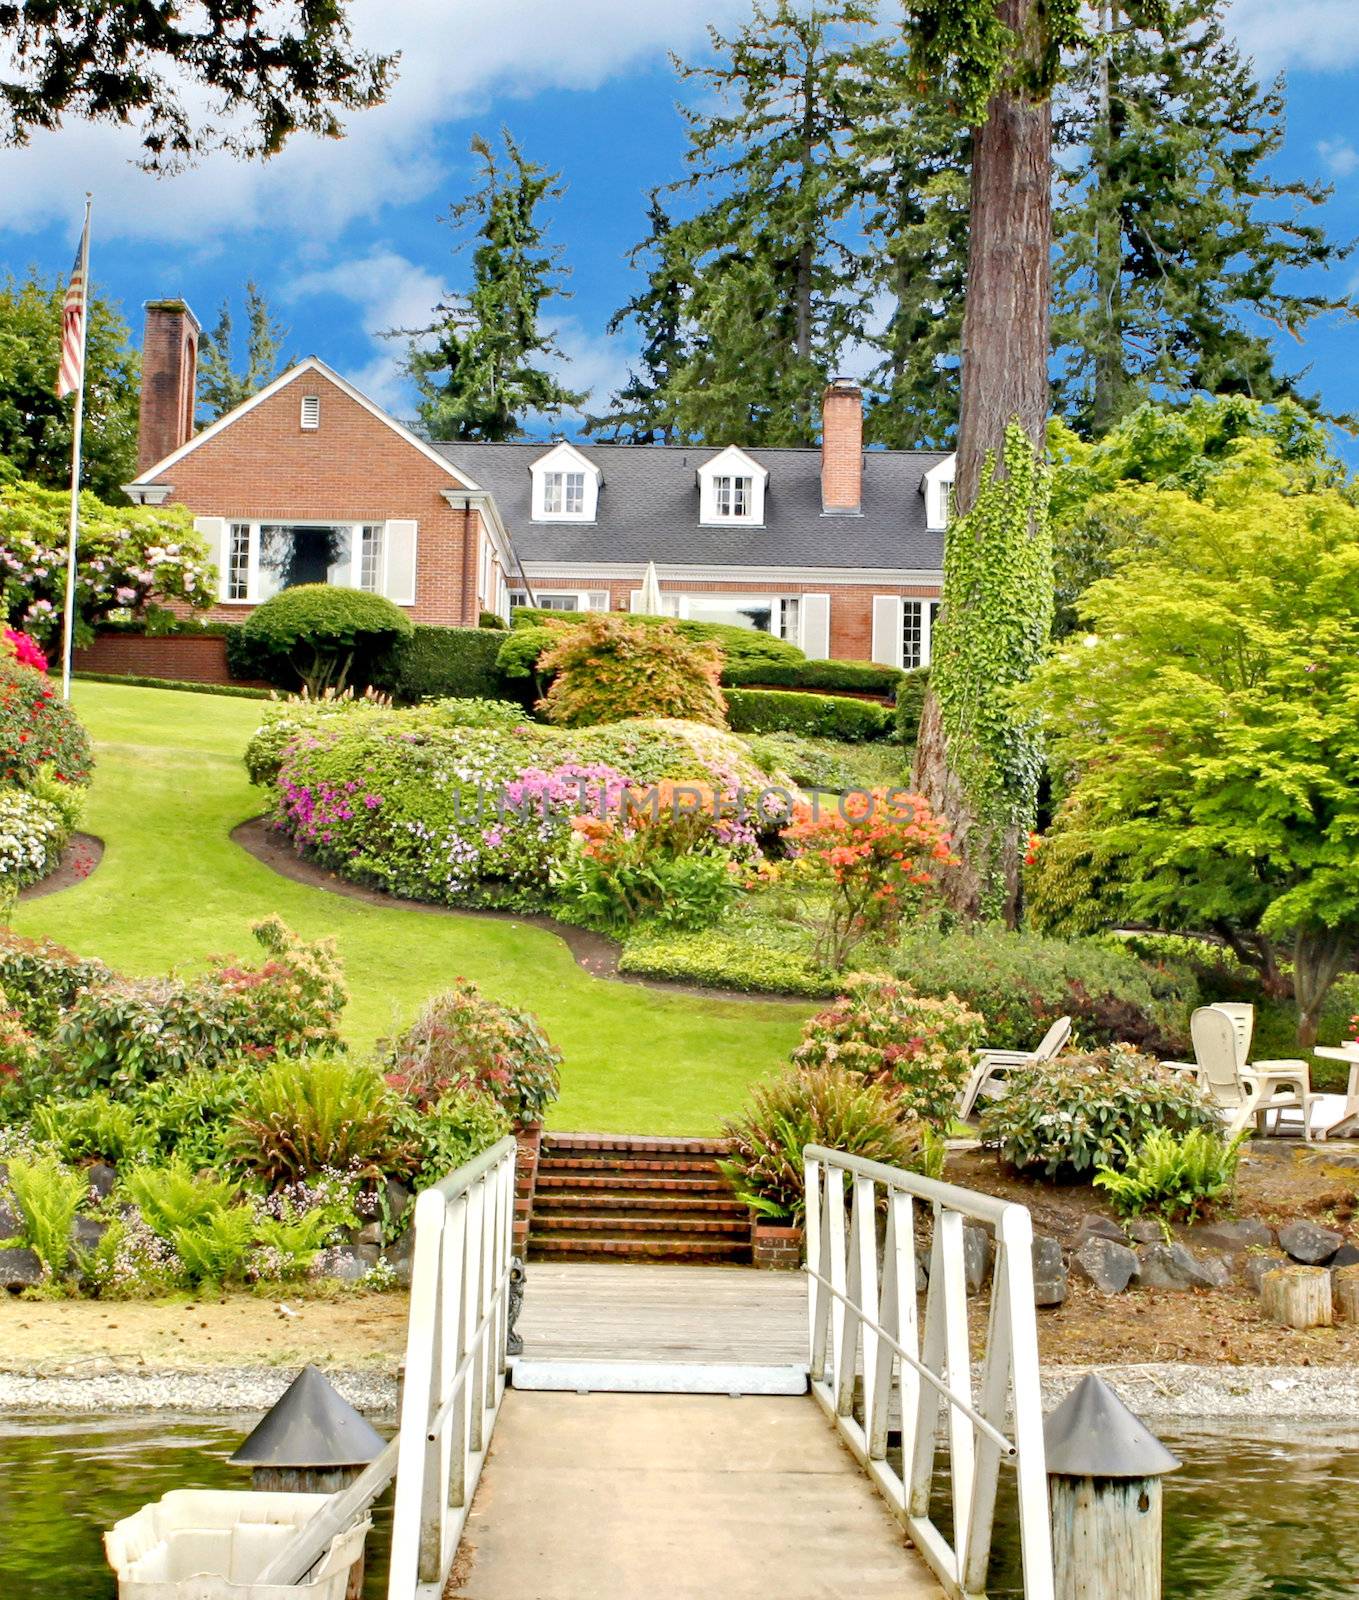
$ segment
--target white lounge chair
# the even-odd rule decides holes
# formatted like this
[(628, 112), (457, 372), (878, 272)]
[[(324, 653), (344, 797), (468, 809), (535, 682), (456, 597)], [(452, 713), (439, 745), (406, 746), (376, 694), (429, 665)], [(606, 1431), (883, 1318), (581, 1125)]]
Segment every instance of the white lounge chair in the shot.
[(960, 1095), (957, 1113), (959, 1120), (965, 1121), (972, 1113), (979, 1097), (996, 1098), (1004, 1092), (1004, 1080), (1007, 1073), (1052, 1061), (1069, 1042), (1072, 1031), (1072, 1019), (1067, 1015), (1054, 1021), (1036, 1049), (1030, 1052), (1010, 1050), (982, 1049), (977, 1052), (978, 1059)]
[(1210, 1006), (1197, 1008), (1190, 1021), (1195, 1058), (1193, 1067), (1180, 1063), (1166, 1063), (1177, 1070), (1194, 1070), (1199, 1082), (1213, 1100), (1231, 1138), (1254, 1121), (1262, 1134), (1271, 1118), (1277, 1123), (1282, 1112), (1298, 1115), (1304, 1138), (1309, 1137), (1314, 1097), (1311, 1090), (1308, 1065), (1300, 1060), (1274, 1060), (1245, 1063), (1254, 1022), (1248, 1006)]

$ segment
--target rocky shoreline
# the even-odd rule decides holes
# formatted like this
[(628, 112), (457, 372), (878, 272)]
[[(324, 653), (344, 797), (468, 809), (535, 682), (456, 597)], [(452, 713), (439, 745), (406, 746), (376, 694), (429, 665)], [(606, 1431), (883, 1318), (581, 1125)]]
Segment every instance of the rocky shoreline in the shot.
[[(1091, 1367), (1053, 1367), (1043, 1373), (1045, 1410), (1052, 1407), (1090, 1370), (1108, 1380), (1137, 1415), (1149, 1422), (1352, 1421), (1359, 1412), (1359, 1366), (1207, 1366), (1178, 1363), (1150, 1363)], [(257, 1413), (269, 1409), (297, 1373), (294, 1367), (252, 1367), (83, 1372), (77, 1368), (54, 1374), (0, 1373), (0, 1414), (72, 1416), (135, 1412), (206, 1414)], [(328, 1368), (327, 1375), (348, 1401), (370, 1417), (395, 1419), (398, 1391), (397, 1378), (387, 1371)]]

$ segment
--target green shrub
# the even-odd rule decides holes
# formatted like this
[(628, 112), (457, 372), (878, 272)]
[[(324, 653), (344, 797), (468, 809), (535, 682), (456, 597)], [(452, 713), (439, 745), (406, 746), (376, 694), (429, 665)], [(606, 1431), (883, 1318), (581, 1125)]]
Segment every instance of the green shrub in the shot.
[(508, 730), (522, 726), (531, 720), (523, 705), (515, 701), (469, 697), (465, 698), (444, 698), (430, 704), (427, 711), (436, 726), (490, 728)]
[(948, 933), (930, 922), (904, 932), (891, 955), (892, 970), (922, 995), (956, 995), (986, 1019), (986, 1044), (993, 1048), (1032, 1049), (1054, 1019), (1070, 1014), (1082, 1041), (1087, 1047), (1124, 1042), (1161, 1056), (1176, 1056), (1188, 1049), (1187, 1021), (1199, 997), (1192, 973), (1182, 964), (1143, 962), (1128, 951), (1085, 940), (1068, 941), (984, 925)]
[(829, 660), (790, 661), (754, 656), (724, 663), (722, 682), (724, 686), (775, 688), (834, 693), (863, 692), (891, 700), (906, 676), (899, 668), (870, 662)]
[(661, 927), (699, 929), (716, 923), (738, 892), (728, 856), (698, 853), (670, 858), (647, 853), (634, 836), (604, 860), (580, 850), (569, 852), (553, 879), (554, 890), (561, 903), (558, 909), (566, 920), (607, 933), (619, 933), (646, 919)]
[(686, 640), (671, 626), (641, 629), (604, 614), (591, 614), (563, 631), (540, 661), (540, 670), (553, 680), (539, 706), (554, 724), (571, 728), (641, 717), (671, 718), (725, 727), (724, 701), (717, 685), (722, 656), (715, 644)]
[(862, 973), (848, 975), (834, 1004), (808, 1020), (792, 1058), (794, 1066), (804, 1071), (833, 1066), (884, 1086), (897, 1098), (904, 1112), (944, 1132), (951, 1126), (959, 1093), (973, 1065), (983, 1029), (983, 1018), (952, 996), (938, 998), (918, 996), (908, 986), (884, 974)]
[(496, 659), (509, 636), (504, 631), (416, 625), (408, 636), (397, 639), (373, 670), (370, 681), (408, 705), (431, 699), (460, 698), (497, 699), (506, 686)]
[(920, 722), (929, 681), (929, 668), (923, 667), (904, 673), (896, 691), (895, 706), (895, 721), (896, 737), (903, 745), (914, 747), (917, 741)]
[(100, 1092), (83, 1099), (46, 1100), (33, 1107), (32, 1126), (35, 1135), (44, 1144), (50, 1146), (61, 1160), (68, 1162), (90, 1159), (100, 1159), (115, 1164), (131, 1161), (150, 1148), (149, 1130), (144, 1127), (131, 1106), (114, 1100), (106, 1093)]
[(789, 665), (805, 661), (804, 653), (796, 645), (759, 630), (732, 625), (644, 615), (630, 612), (588, 613), (570, 613), (523, 607), (513, 612), (513, 631), (519, 632), (572, 624), (590, 615), (606, 615), (614, 622), (642, 628), (670, 628), (691, 641), (716, 643), (720, 646), (727, 666), (743, 666), (748, 663), (771, 665), (778, 663)]
[(39, 1091), (47, 1087), (48, 1074), (43, 1071), (43, 1054), (39, 1043), (25, 1025), (19, 1012), (11, 1005), (5, 991), (0, 988), (0, 1128), (23, 1115)]
[(908, 1170), (938, 1172), (942, 1150), (919, 1121), (903, 1114), (900, 1100), (885, 1087), (831, 1066), (804, 1072), (792, 1072), (753, 1085), (747, 1110), (723, 1126), (732, 1151), (719, 1165), (738, 1199), (757, 1215), (780, 1222), (801, 1222), (805, 1214), (804, 1146), (815, 1144)]
[(262, 676), (287, 687), (299, 682), (312, 694), (371, 681), (375, 666), (398, 640), (411, 636), (412, 624), (404, 612), (386, 597), (359, 590), (321, 583), (286, 588), (257, 607), (240, 627), (238, 659), (249, 654), (255, 670), (242, 676)]
[(8, 1159), (7, 1184), (17, 1204), (22, 1238), (34, 1251), (49, 1276), (59, 1278), (65, 1271), (72, 1253), (72, 1227), (79, 1208), (88, 1195), (88, 1186), (82, 1174), (67, 1169), (54, 1156), (46, 1155), (30, 1160), (16, 1155)]
[(228, 1163), (228, 1143), (235, 1118), (257, 1069), (249, 1067), (230, 1071), (201, 1067), (164, 1076), (140, 1088), (126, 1104), (134, 1117), (138, 1134), (145, 1141), (148, 1158), (154, 1163), (177, 1157), (194, 1170), (225, 1168)]
[(806, 736), (858, 742), (888, 738), (893, 729), (893, 711), (875, 702), (830, 695), (799, 693), (771, 690), (733, 689), (726, 694), (728, 723), (734, 731), (754, 733), (788, 732)]
[(100, 960), (81, 957), (48, 939), (34, 940), (0, 928), (0, 984), (24, 1028), (37, 1037), (51, 1036), (62, 1013), (71, 1006), (81, 989), (111, 980), (112, 973)]
[(1158, 1128), (1180, 1136), (1197, 1128), (1217, 1129), (1218, 1116), (1198, 1084), (1132, 1049), (1115, 1045), (1107, 1049), (1059, 1057), (1053, 1062), (1009, 1074), (1005, 1095), (987, 1104), (981, 1116), (982, 1139), (1013, 1169), (1064, 1179), (1089, 1177), (1098, 1167), (1114, 1165), (1128, 1148), (1137, 1149)]
[(784, 994), (819, 998), (834, 994), (837, 980), (815, 966), (806, 932), (796, 924), (765, 914), (759, 905), (740, 901), (720, 924), (700, 931), (684, 931), (642, 924), (630, 931), (620, 957), (619, 971), (628, 974), (742, 992)]
[(369, 1064), (331, 1057), (279, 1061), (251, 1079), (232, 1122), (227, 1149), (238, 1164), (271, 1188), (296, 1183), (331, 1170), (364, 1180), (408, 1170), (409, 1154), (393, 1132), (393, 1105), (378, 1070)]
[(393, 724), (392, 712), (374, 699), (342, 696), (311, 701), (291, 700), (271, 706), (264, 714), (264, 719), (248, 741), (244, 756), (245, 767), (252, 783), (267, 787), (275, 782), (284, 756), (291, 746), (302, 740), (319, 739), (332, 730), (348, 731)]
[(41, 768), (49, 766), (58, 782), (80, 785), (88, 783), (93, 762), (88, 736), (71, 706), (60, 698), (57, 688), (48, 676), (0, 649), (0, 781), (29, 787)]
[(414, 1151), (413, 1187), (418, 1191), (437, 1183), (506, 1136), (511, 1130), (510, 1118), (490, 1094), (470, 1089), (451, 1089), (423, 1109), (411, 1101), (400, 1101), (395, 1120), (396, 1132)]
[(470, 1090), (488, 1094), (519, 1125), (538, 1123), (558, 1094), (560, 1056), (531, 1012), (483, 996), (475, 983), (459, 978), (452, 988), (432, 998), (408, 1030), (386, 1046), (387, 1082), (419, 1106), (432, 1106), (452, 1090)]
[(1217, 1129), (1195, 1128), (1180, 1137), (1161, 1127), (1149, 1133), (1138, 1150), (1126, 1145), (1122, 1153), (1122, 1168), (1102, 1163), (1092, 1179), (1095, 1186), (1105, 1190), (1118, 1213), (1129, 1218), (1155, 1212), (1165, 1229), (1174, 1221), (1191, 1220), (1223, 1199), (1233, 1188), (1242, 1144), (1247, 1136), (1242, 1133), (1228, 1143)]

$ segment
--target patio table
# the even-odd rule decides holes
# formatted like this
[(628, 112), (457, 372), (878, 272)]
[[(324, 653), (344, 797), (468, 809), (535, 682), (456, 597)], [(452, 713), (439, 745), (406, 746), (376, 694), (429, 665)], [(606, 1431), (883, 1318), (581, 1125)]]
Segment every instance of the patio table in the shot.
[[(1322, 1140), (1341, 1134), (1359, 1133), (1359, 1041), (1351, 1041), (1336, 1047), (1313, 1047), (1313, 1054), (1321, 1058), (1349, 1063), (1349, 1072), (1343, 1112), (1336, 1120), (1320, 1128), (1315, 1136)], [(1324, 1096), (1328, 1101), (1340, 1097)]]

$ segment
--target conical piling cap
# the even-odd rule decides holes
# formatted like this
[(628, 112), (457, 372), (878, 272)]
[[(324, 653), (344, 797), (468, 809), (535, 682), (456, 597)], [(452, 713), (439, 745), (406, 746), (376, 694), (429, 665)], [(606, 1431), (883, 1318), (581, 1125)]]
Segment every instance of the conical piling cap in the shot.
[(340, 1395), (317, 1368), (309, 1365), (302, 1371), (229, 1460), (232, 1464), (259, 1467), (321, 1469), (368, 1465), (384, 1449), (384, 1440), (348, 1402)]
[(1150, 1478), (1179, 1468), (1180, 1462), (1128, 1408), (1113, 1389), (1099, 1377), (1089, 1373), (1045, 1419), (1045, 1439), (1048, 1473), (1069, 1477), (1108, 1478)]

